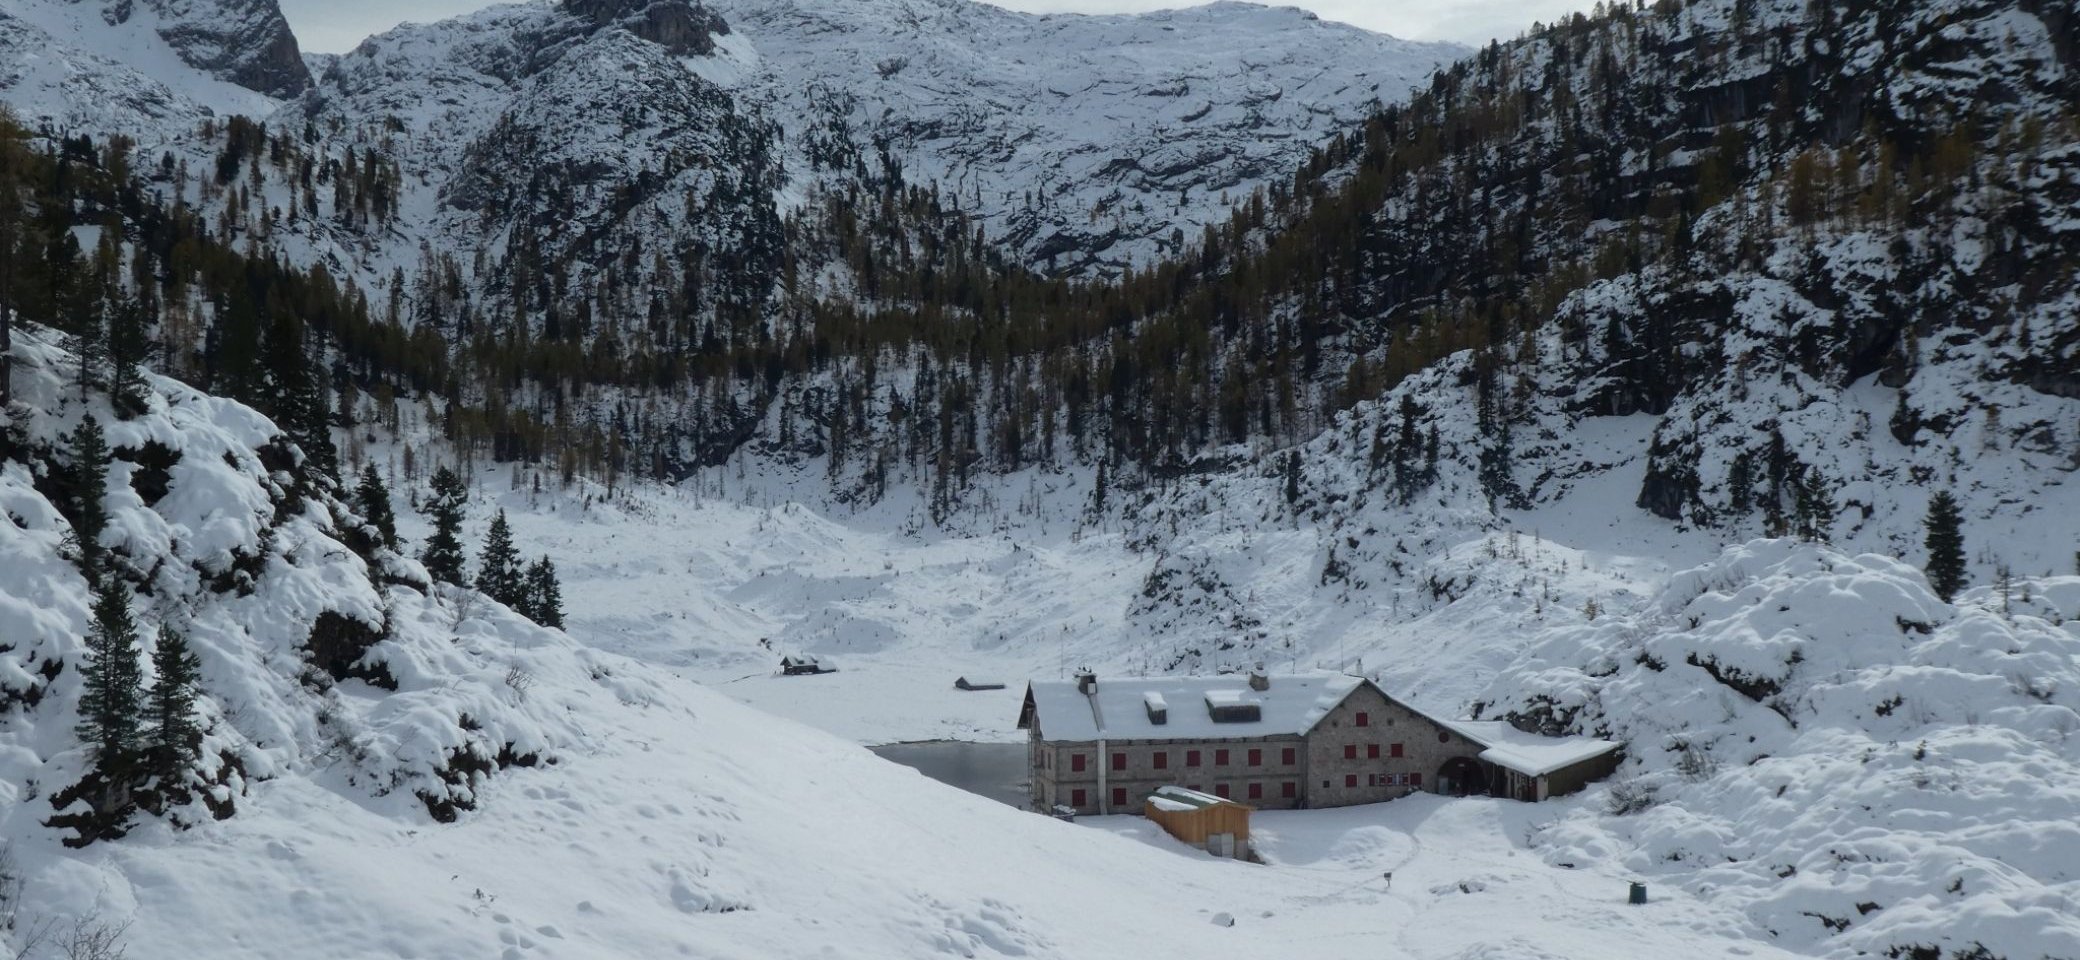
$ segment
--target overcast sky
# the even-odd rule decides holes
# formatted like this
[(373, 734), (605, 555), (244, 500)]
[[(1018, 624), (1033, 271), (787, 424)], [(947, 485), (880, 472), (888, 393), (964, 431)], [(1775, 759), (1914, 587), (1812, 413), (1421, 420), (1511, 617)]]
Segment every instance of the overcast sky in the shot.
[[(1440, 39), (1478, 45), (1492, 38), (1508, 39), (1529, 24), (1590, 6), (1593, 0), (1271, 0), (1277, 5), (1300, 6), (1330, 18), (1410, 39)], [(492, 0), (278, 0), (307, 52), (344, 52), (368, 36), (407, 20), (425, 22), (492, 5)], [(1189, 0), (993, 0), (1000, 6), (1038, 12), (1133, 12), (1195, 5)]]

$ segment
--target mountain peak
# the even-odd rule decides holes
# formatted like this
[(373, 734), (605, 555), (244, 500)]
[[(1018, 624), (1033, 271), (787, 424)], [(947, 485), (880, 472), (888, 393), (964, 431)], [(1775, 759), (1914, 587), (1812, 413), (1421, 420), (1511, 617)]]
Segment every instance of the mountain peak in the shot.
[[(299, 44), (275, 0), (140, 0), (158, 18), (157, 33), (186, 64), (220, 79), (283, 100), (300, 94), (312, 85), (312, 78), (302, 58)], [(104, 7), (104, 18), (115, 24), (127, 20), (133, 13), (136, 0), (114, 0)]]
[(659, 44), (677, 56), (704, 56), (714, 52), (716, 35), (726, 35), (731, 31), (723, 19), (698, 2), (689, 3), (684, 0), (565, 0), (565, 8), (571, 13), (601, 27), (620, 27), (641, 38)]

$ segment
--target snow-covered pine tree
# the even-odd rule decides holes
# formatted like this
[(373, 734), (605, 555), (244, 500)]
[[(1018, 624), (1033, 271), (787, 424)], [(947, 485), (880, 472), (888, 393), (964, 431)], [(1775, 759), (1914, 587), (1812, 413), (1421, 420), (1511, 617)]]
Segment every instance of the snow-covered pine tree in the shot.
[(102, 576), (98, 586), (85, 659), (80, 668), (84, 684), (77, 732), (81, 741), (94, 749), (96, 770), (112, 781), (121, 781), (133, 769), (141, 739), (141, 672), (136, 641), (136, 630), (129, 603), (129, 587), (117, 576)]
[(493, 519), (482, 551), (476, 585), (478, 589), (501, 603), (525, 612), (527, 597), (526, 584), (520, 558), (512, 539), (511, 531), (505, 512), (501, 509)]
[(430, 575), (437, 581), (460, 585), (464, 579), (466, 562), (459, 537), (467, 495), (467, 488), (459, 477), (450, 469), (444, 466), (436, 470), (431, 480), (432, 494), (422, 507), (434, 526), (421, 557)]
[(114, 298), (109, 314), (107, 336), (107, 354), (110, 368), (108, 387), (111, 403), (120, 419), (129, 419), (144, 411), (144, 388), (142, 366), (152, 345), (147, 328), (146, 308), (134, 295), (122, 294)]
[(525, 597), (526, 615), (540, 626), (562, 629), (564, 625), (560, 586), (552, 560), (546, 554), (528, 567), (526, 574)]
[(1837, 510), (1824, 475), (1817, 467), (1807, 467), (1799, 472), (1794, 482), (1794, 512), (1797, 536), (1801, 539), (1814, 542), (1826, 542), (1830, 536)]
[(385, 545), (395, 549), (398, 541), (394, 513), (391, 506), (389, 491), (375, 468), (374, 463), (366, 463), (356, 490), (356, 505), (366, 520), (377, 529)]
[(66, 472), (67, 489), (62, 505), (68, 509), (78, 552), (79, 566), (91, 584), (100, 580), (102, 551), (99, 540), (109, 521), (104, 500), (106, 478), (111, 462), (111, 456), (102, 427), (90, 413), (71, 435), (71, 464)]
[(1947, 603), (1966, 585), (1966, 558), (1961, 527), (1961, 513), (1958, 502), (1948, 490), (1936, 492), (1931, 498), (1925, 522), (1925, 545), (1928, 555), (1925, 573), (1933, 591)]
[(146, 772), (159, 779), (162, 788), (171, 784), (195, 751), (201, 732), (194, 718), (199, 662), (188, 646), (183, 634), (170, 626), (161, 625), (152, 657), (156, 675), (149, 691), (147, 709), (151, 723), (145, 756)]
[(269, 328), (264, 341), (272, 393), (263, 405), (303, 452), (314, 471), (337, 482), (338, 469), (337, 451), (331, 439), (329, 409), (305, 348), (303, 324), (287, 311), (282, 311)]

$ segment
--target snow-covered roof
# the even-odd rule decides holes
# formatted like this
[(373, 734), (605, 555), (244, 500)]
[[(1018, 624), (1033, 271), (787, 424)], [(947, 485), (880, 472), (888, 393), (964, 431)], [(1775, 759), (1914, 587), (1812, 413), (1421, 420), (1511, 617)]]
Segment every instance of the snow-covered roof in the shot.
[(1483, 760), (1528, 776), (1541, 776), (1609, 753), (1620, 746), (1618, 742), (1583, 736), (1551, 737), (1519, 730), (1505, 721), (1438, 721), (1485, 748), (1479, 756)]
[(1175, 785), (1159, 786), (1147, 799), (1158, 809), (1168, 812), (1178, 812), (1221, 805), (1239, 805), (1228, 799)]
[[(1028, 696), (1048, 740), (1237, 738), (1303, 734), (1364, 681), (1358, 678), (1335, 674), (1271, 676), (1266, 690), (1252, 690), (1247, 675), (1224, 675), (1205, 677), (1132, 677), (1097, 680), (1095, 695), (1087, 697), (1073, 680), (1031, 681)], [(1164, 723), (1153, 723), (1149, 707), (1153, 702), (1166, 705)], [(1255, 719), (1214, 720), (1216, 708), (1222, 717), (1246, 717), (1250, 706), (1257, 707)]]

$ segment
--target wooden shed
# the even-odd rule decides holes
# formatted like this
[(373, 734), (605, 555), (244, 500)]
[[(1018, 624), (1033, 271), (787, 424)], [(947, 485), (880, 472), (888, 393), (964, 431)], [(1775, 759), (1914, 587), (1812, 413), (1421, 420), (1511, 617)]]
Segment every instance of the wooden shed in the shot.
[(1144, 815), (1182, 842), (1221, 857), (1249, 860), (1249, 827), (1250, 807), (1216, 796), (1173, 785), (1158, 787), (1144, 802)]

